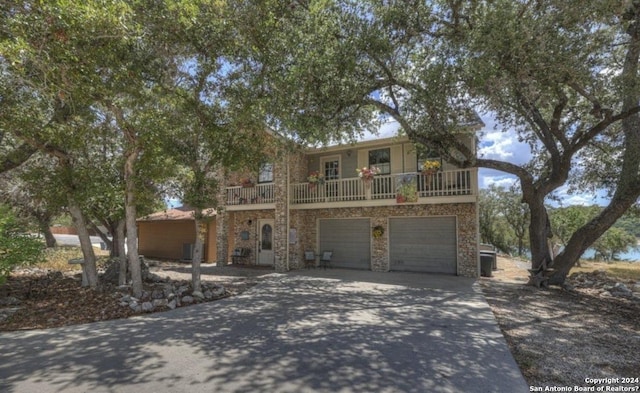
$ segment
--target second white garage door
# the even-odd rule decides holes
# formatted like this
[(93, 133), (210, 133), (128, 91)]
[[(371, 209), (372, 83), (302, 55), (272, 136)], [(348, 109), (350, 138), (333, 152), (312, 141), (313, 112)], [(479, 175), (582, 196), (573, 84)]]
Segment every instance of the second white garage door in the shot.
[(320, 247), (318, 251), (333, 250), (333, 255), (331, 264), (335, 267), (362, 269), (370, 269), (371, 252), (370, 235), (371, 230), (370, 225), (370, 220), (367, 218), (357, 219), (323, 219), (319, 220)]
[(410, 271), (453, 274), (457, 274), (457, 262), (456, 221), (455, 217), (413, 217), (409, 218), (393, 218), (389, 219), (390, 266), (391, 270), (400, 271)]

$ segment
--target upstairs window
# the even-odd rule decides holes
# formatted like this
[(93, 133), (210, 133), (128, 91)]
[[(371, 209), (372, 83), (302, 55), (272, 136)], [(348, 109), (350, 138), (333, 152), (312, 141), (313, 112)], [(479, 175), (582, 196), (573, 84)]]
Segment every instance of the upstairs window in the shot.
[(417, 159), (417, 164), (418, 172), (421, 172), (423, 167), (424, 162), (428, 160), (431, 161), (439, 161), (442, 168), (442, 162), (441, 158), (439, 154), (436, 150), (427, 148), (423, 148), (418, 150)]
[(260, 166), (260, 168), (258, 176), (258, 183), (270, 183), (274, 181), (273, 168), (273, 163), (265, 163)]
[(385, 148), (381, 149), (369, 150), (369, 167), (373, 166), (377, 167), (382, 175), (387, 175), (391, 173), (391, 165), (390, 148)]
[(323, 171), (325, 180), (338, 180), (340, 177), (340, 162), (339, 158), (325, 158), (322, 160), (323, 166)]

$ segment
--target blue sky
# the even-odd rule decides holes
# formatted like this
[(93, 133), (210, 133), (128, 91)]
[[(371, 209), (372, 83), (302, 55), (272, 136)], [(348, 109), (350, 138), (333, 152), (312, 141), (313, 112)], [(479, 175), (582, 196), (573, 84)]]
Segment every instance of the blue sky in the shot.
[[(480, 134), (480, 140), (478, 150), (478, 155), (484, 158), (505, 161), (520, 165), (527, 163), (531, 158), (531, 151), (529, 146), (525, 143), (519, 142), (516, 132), (512, 130), (503, 131), (496, 123), (493, 117), (489, 114), (486, 114), (481, 117), (485, 125)], [(603, 191), (594, 195), (592, 192), (570, 194), (567, 185), (559, 188), (555, 193), (559, 198), (562, 206), (575, 205), (591, 205), (595, 204), (604, 205), (608, 204)], [(479, 171), (479, 187), (485, 188), (492, 184), (508, 187), (518, 180), (513, 176), (499, 171), (481, 168)], [(552, 205), (559, 205), (554, 201), (548, 201)]]
[[(510, 162), (519, 165), (527, 163), (531, 158), (531, 149), (526, 143), (519, 142), (516, 132), (512, 130), (503, 131), (502, 127), (498, 126), (495, 120), (491, 114), (485, 114), (481, 116), (485, 126), (479, 133), (480, 139), (478, 149), (478, 155), (484, 158)], [(607, 201), (602, 192), (595, 195), (591, 193), (569, 194), (567, 185), (557, 189), (556, 194), (560, 198), (562, 206), (575, 205), (591, 205), (596, 204), (605, 205)], [(508, 187), (517, 182), (516, 178), (509, 174), (495, 170), (479, 168), (479, 188), (486, 188), (493, 184), (504, 187)], [(364, 140), (397, 136), (398, 123), (390, 122), (381, 127), (377, 136), (366, 134)], [(559, 205), (554, 201), (548, 201), (552, 205)]]

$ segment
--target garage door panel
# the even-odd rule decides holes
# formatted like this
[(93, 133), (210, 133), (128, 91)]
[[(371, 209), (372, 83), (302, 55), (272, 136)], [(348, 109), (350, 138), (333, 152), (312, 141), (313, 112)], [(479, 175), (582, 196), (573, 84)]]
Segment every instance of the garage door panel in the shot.
[(410, 218), (393, 218), (389, 220), (390, 234), (390, 257), (392, 270), (456, 274), (456, 255), (457, 251), (456, 240), (456, 224), (455, 217), (414, 217)]
[(332, 265), (338, 267), (361, 269), (370, 269), (370, 223), (369, 219), (323, 219), (319, 221), (320, 245), (320, 251), (327, 250), (333, 250)]

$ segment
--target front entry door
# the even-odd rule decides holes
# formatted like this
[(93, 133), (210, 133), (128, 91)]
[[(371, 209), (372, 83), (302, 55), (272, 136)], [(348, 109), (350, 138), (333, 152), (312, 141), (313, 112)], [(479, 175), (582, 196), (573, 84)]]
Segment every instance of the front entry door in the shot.
[(262, 219), (258, 221), (259, 240), (258, 249), (258, 264), (261, 265), (273, 266), (275, 258), (274, 245), (274, 220), (270, 219)]

